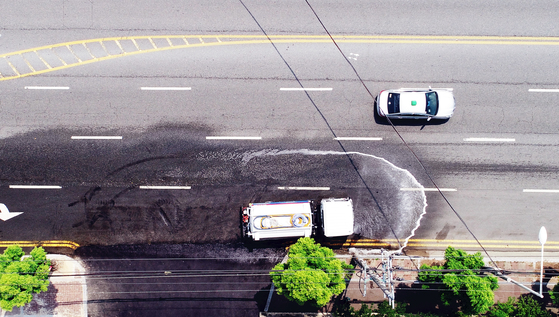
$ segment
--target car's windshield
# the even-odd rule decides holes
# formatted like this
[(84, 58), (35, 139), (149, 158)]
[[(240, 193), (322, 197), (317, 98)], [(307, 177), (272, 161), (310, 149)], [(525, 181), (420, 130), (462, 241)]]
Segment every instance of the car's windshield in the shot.
[(426, 94), (426, 113), (433, 116), (437, 114), (438, 110), (438, 100), (437, 93), (435, 92), (429, 92), (427, 93)]
[(400, 111), (400, 106), (399, 108), (400, 100), (400, 94), (396, 93), (389, 93), (388, 98), (388, 113), (399, 113)]

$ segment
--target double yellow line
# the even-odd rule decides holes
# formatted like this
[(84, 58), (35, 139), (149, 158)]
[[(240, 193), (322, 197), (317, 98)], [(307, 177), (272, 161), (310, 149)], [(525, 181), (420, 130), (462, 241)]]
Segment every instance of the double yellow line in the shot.
[[(0, 55), (0, 81), (36, 75), (100, 61), (126, 56), (152, 52), (193, 47), (223, 45), (259, 44), (269, 44), (269, 39), (276, 43), (331, 43), (331, 37), (319, 35), (272, 35), (268, 37), (260, 35), (169, 35), (167, 36), (143, 36), (115, 37), (92, 39), (59, 43), (7, 53)], [(348, 36), (341, 35), (333, 37), (338, 43), (391, 44), (455, 44), (478, 45), (559, 45), (559, 37), (508, 37), (486, 36), (434, 36), (376, 35)]]
[(17, 245), (21, 247), (58, 247), (69, 248), (75, 250), (80, 246), (79, 244), (71, 241), (61, 240), (49, 240), (45, 241), (0, 241), (0, 247), (8, 247), (13, 245)]
[[(438, 249), (443, 250), (450, 246), (457, 248), (478, 250), (480, 248), (478, 243), (474, 240), (447, 240), (425, 239), (410, 239), (406, 247), (422, 249), (423, 248)], [(541, 246), (538, 241), (506, 240), (480, 240), (480, 242), (487, 250), (540, 250)], [(398, 243), (396, 239), (384, 239), (380, 240), (368, 239), (350, 239), (343, 241), (333, 241), (327, 245), (334, 247), (358, 247), (393, 248), (398, 248)], [(21, 247), (34, 247), (38, 246), (47, 247), (60, 247), (69, 248), (74, 250), (81, 246), (77, 243), (72, 241), (62, 240), (48, 240), (46, 241), (0, 241), (0, 247), (7, 247), (13, 245), (17, 245)], [(559, 242), (553, 241), (547, 241), (545, 245), (545, 250), (559, 250)]]
[[(479, 250), (481, 246), (474, 240), (447, 240), (425, 239), (409, 239), (407, 247), (415, 249), (427, 248), (434, 249), (445, 249), (449, 246), (464, 249), (472, 249)], [(539, 241), (505, 240), (479, 240), (485, 249), (492, 250), (540, 250), (541, 248)], [(344, 247), (368, 247), (398, 249), (398, 243), (396, 239), (384, 239), (380, 240), (366, 239), (357, 239), (355, 240), (349, 239), (344, 242), (332, 243), (331, 246)], [(545, 250), (559, 250), (559, 242), (551, 241), (547, 241), (545, 245)]]

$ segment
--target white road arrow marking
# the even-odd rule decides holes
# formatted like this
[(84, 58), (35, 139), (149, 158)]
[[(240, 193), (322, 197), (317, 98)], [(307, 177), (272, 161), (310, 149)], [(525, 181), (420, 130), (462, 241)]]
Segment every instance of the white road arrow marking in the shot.
[(6, 221), (10, 219), (23, 213), (24, 212), (10, 212), (5, 204), (1, 203), (0, 204), (0, 218), (1, 220)]

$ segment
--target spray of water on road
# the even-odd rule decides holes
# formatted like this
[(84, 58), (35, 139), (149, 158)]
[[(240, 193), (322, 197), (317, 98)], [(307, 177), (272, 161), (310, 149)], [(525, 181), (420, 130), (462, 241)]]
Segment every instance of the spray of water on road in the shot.
[[(423, 187), (408, 170), (398, 167), (385, 159), (369, 154), (358, 152), (321, 151), (304, 149), (288, 150), (267, 149), (245, 153), (241, 162), (246, 165), (256, 158), (274, 156), (349, 156), (360, 176), (360, 184), (354, 184), (364, 188), (363, 193), (360, 197), (352, 197), (354, 201), (355, 215), (354, 229), (355, 233), (367, 238), (376, 239), (391, 239), (398, 238), (401, 244), (399, 248), (404, 248), (420, 224), (422, 218), (426, 211), (427, 202)], [(417, 191), (402, 191), (401, 188), (417, 188)]]

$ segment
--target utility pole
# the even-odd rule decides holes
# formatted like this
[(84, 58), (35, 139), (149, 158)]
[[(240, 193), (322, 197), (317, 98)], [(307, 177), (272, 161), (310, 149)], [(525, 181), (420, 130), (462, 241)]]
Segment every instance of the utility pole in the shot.
[(387, 297), (393, 309), (395, 306), (395, 290), (393, 277), (392, 258), (394, 254), (383, 249), (381, 251), (381, 270), (380, 274), (376, 268), (370, 269), (366, 262), (355, 253), (354, 254), (357, 263), (361, 268), (362, 272), (362, 276), (365, 282), (363, 296), (366, 297), (367, 282), (370, 278), (382, 291), (386, 299)]

